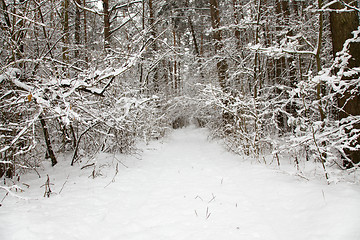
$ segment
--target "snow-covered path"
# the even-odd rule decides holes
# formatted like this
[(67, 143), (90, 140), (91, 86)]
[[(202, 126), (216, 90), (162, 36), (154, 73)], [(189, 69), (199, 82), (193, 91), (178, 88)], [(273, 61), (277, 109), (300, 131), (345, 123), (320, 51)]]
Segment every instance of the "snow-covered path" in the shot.
[(216, 143), (207, 141), (207, 132), (202, 129), (188, 128), (176, 131), (162, 143), (155, 143), (144, 152), (141, 160), (124, 160), (129, 168), (120, 167), (114, 182), (104, 188), (111, 180), (114, 173), (114, 169), (108, 170), (107, 176), (91, 179), (87, 177), (91, 170), (83, 171), (83, 176), (70, 176), (63, 187), (66, 176), (55, 168), (49, 174), (54, 185), (52, 190), (58, 193), (63, 186), (61, 194), (53, 195), (49, 198), (42, 198), (44, 189), (38, 187), (46, 180), (29, 178), (26, 182), (39, 189), (22, 194), (39, 200), (24, 200), (5, 199), (4, 206), (0, 207), (0, 239), (16, 239), (39, 240), (43, 239), (126, 240), (181, 240), (242, 240), (262, 239), (267, 240), (326, 240), (360, 240), (360, 186), (342, 183), (328, 186), (324, 182), (306, 181), (248, 161), (244, 161), (238, 156), (228, 153)]

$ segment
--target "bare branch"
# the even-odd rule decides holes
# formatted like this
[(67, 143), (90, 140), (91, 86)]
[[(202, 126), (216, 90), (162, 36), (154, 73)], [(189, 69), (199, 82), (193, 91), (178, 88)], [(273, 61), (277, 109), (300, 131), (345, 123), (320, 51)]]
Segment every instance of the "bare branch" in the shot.
[(77, 3), (76, 0), (73, 0), (74, 4), (79, 8), (86, 11), (93, 13), (100, 16), (103, 16), (104, 14), (93, 9), (82, 6)]
[(36, 25), (43, 26), (41, 27), (46, 27), (46, 25), (42, 23), (40, 23), (26, 17), (22, 16), (16, 14), (3, 9), (0, 9), (2, 11), (6, 13), (19, 18), (32, 23)]

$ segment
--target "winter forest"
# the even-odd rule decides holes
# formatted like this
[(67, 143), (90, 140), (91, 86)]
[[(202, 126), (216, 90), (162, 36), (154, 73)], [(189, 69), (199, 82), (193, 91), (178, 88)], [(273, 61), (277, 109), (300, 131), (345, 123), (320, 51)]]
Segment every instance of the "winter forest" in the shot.
[[(130, 160), (119, 161), (120, 156), (132, 156), (135, 160), (143, 155), (140, 145), (146, 147), (178, 131), (192, 136), (189, 125), (201, 135), (206, 128), (208, 136), (204, 141), (219, 142), (226, 152), (255, 164), (278, 168), (287, 164), (295, 172), (291, 177), (307, 182), (313, 179), (334, 187), (337, 183), (350, 184), (357, 189), (356, 197), (359, 201), (360, 129), (360, 34), (359, 21), (360, 3), (351, 0), (102, 0), (0, 0), (0, 201), (4, 210), (7, 201), (23, 201), (22, 192), (34, 191), (22, 180), (31, 175), (39, 179), (43, 186), (35, 190), (43, 193), (35, 198), (52, 197), (51, 173), (62, 171), (64, 176), (56, 192), (66, 191), (66, 176), (71, 173), (88, 171), (95, 185), (104, 165), (99, 156), (116, 156), (117, 162), (112, 164), (107, 171), (118, 171), (132, 164)], [(356, 239), (360, 234), (357, 229), (343, 231), (350, 234), (347, 239)], [(216, 216), (207, 207), (205, 217), (208, 221)], [(210, 193), (209, 204), (215, 202), (217, 194)], [(10, 229), (0, 228), (0, 237)], [(360, 216), (360, 205), (352, 210)], [(359, 218), (346, 221), (359, 224)], [(192, 209), (192, 214), (198, 217), (199, 211)], [(243, 239), (267, 239), (248, 236)], [(195, 195), (197, 201), (206, 200)], [(324, 190), (319, 200), (325, 199)]]

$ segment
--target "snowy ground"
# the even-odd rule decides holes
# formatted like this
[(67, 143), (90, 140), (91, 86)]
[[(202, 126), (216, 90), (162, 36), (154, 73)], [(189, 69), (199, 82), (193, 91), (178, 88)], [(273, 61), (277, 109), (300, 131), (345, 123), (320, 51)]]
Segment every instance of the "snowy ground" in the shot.
[[(360, 240), (360, 188), (358, 184), (339, 183), (328, 186), (324, 180), (314, 180), (308, 181), (250, 161), (244, 161), (238, 156), (228, 153), (217, 143), (207, 141), (207, 131), (202, 129), (189, 128), (176, 131), (160, 143), (153, 143), (144, 150), (141, 159), (118, 157), (128, 168), (119, 163), (119, 171), (112, 183), (116, 168), (101, 167), (100, 171), (103, 175), (93, 179), (88, 177), (93, 172), (91, 168), (83, 170), (68, 167), (69, 162), (63, 163), (45, 172), (49, 174), (53, 193), (50, 198), (43, 198), (45, 177), (39, 178), (31, 174), (20, 181), (30, 185), (30, 189), (16, 194), (29, 200), (23, 200), (7, 196), (0, 208), (0, 239), (9, 240), (14, 239), (39, 240), (43, 239), (130, 240), (175, 240), (179, 239), (190, 240), (250, 240), (254, 239), (275, 240)], [(98, 163), (116, 161), (112, 156), (99, 156)], [(0, 191), (0, 197), (4, 197), (4, 192)]]

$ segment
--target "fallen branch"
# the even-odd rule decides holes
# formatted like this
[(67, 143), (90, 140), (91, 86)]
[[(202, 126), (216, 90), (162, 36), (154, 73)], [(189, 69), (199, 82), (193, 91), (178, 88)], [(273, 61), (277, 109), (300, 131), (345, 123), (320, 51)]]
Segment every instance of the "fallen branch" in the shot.
[(95, 165), (95, 163), (90, 163), (92, 164), (88, 164), (82, 167), (81, 168), (82, 171), (84, 169)]
[(99, 124), (99, 122), (95, 122), (95, 123), (91, 125), (83, 132), (81, 134), (78, 139), (73, 155), (71, 163), (71, 165), (72, 167), (75, 162), (77, 158), (77, 154), (81, 139), (89, 130), (98, 124)]
[(7, 192), (5, 196), (4, 197), (1, 202), (3, 202), (6, 196), (11, 195), (9, 196), (15, 197), (22, 200), (28, 200), (28, 198), (26, 198), (19, 196), (11, 191), (15, 190), (17, 193), (17, 191), (24, 192), (24, 190), (20, 187), (16, 185), (14, 185), (10, 187), (0, 186), (0, 189), (5, 190)]

